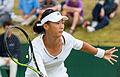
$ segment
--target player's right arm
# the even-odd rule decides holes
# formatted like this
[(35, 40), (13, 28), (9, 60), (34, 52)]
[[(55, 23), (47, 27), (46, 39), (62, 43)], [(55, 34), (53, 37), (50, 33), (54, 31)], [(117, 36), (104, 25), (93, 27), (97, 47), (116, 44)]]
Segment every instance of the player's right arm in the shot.
[[(40, 47), (39, 50), (36, 46), (35, 48), (36, 44), (34, 47), (34, 43), (33, 46), (33, 50), (37, 64), (40, 71), (43, 75), (43, 77), (48, 77), (44, 66), (42, 58), (40, 54), (41, 50), (40, 52)], [(25, 77), (39, 77), (39, 75), (32, 70), (28, 68), (27, 69), (25, 75)], [(36, 68), (37, 69), (33, 60), (30, 64), (32, 66)], [(30, 49), (29, 50), (31, 53)]]

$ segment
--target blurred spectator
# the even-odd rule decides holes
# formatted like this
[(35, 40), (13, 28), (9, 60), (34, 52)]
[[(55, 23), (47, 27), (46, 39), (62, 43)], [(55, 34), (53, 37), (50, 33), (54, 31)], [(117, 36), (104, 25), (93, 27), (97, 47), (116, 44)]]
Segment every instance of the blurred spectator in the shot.
[(58, 10), (59, 6), (58, 8), (58, 4), (57, 0), (43, 0), (40, 2), (39, 15), (38, 20), (40, 20), (42, 13), (47, 9), (49, 9)]
[(69, 17), (70, 21), (71, 23), (72, 21), (72, 25), (69, 31), (70, 34), (73, 34), (75, 30), (75, 28), (78, 23), (82, 23), (84, 19), (83, 10), (83, 5), (81, 1), (77, 0), (70, 0), (66, 1), (66, 2), (63, 6), (62, 11), (62, 15), (67, 15)]
[(109, 19), (114, 18), (114, 17), (116, 13), (117, 8), (119, 3), (118, 2), (120, 1), (114, 0), (100, 0), (96, 5), (93, 10), (92, 13), (93, 18), (92, 25), (87, 27), (88, 32), (92, 32), (99, 29), (104, 27), (105, 26), (109, 24)]
[(23, 25), (28, 25), (32, 23), (33, 21), (37, 19), (37, 14), (38, 16), (37, 10), (39, 7), (39, 1), (37, 0), (19, 0), (19, 3), (18, 8), (20, 11), (21, 16), (17, 16), (17, 17), (13, 19), (13, 21), (18, 22), (22, 23), (20, 24)]
[(63, 7), (63, 5), (67, 2), (65, 0), (61, 2), (61, 11)]
[[(7, 54), (4, 48), (3, 40), (4, 38), (4, 33), (0, 35), (0, 66), (7, 65), (11, 66), (10, 67), (10, 76), (8, 77), (16, 77), (17, 68), (17, 64), (10, 59)], [(10, 45), (8, 45), (11, 51), (15, 51), (16, 53), (15, 54), (18, 58), (20, 55), (21, 51), (21, 47), (19, 39), (14, 35), (13, 36), (12, 31), (9, 31), (8, 37), (8, 41), (9, 40), (13, 40), (14, 38), (14, 44), (12, 41), (12, 43), (9, 41), (8, 44)], [(8, 28), (12, 26), (11, 22), (4, 22), (3, 26), (5, 30), (6, 32)], [(3, 77), (1, 75), (1, 71), (0, 73), (0, 77)]]
[(2, 26), (5, 21), (10, 21), (11, 19), (10, 15), (12, 14), (12, 10), (14, 6), (14, 0), (0, 0), (0, 26)]

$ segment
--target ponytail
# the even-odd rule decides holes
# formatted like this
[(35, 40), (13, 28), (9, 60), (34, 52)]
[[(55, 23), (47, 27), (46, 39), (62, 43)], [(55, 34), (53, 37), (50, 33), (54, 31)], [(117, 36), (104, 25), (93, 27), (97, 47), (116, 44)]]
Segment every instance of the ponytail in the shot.
[(44, 33), (45, 32), (45, 28), (44, 30), (43, 26), (38, 26), (36, 25), (42, 22), (39, 21), (35, 22), (35, 23), (33, 27), (34, 32), (38, 34), (40, 33)]

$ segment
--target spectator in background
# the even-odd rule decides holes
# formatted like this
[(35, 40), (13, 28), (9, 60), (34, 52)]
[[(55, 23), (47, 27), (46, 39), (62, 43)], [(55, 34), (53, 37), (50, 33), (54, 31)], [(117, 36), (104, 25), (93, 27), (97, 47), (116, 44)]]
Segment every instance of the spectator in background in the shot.
[(21, 16), (18, 16), (12, 20), (14, 21), (22, 23), (20, 24), (23, 25), (28, 25), (32, 23), (32, 21), (36, 20), (37, 18), (38, 13), (37, 12), (38, 7), (39, 9), (39, 4), (38, 0), (19, 0), (19, 3), (18, 8), (20, 11)]
[(69, 17), (70, 21), (71, 23), (72, 21), (72, 25), (69, 31), (70, 34), (73, 34), (75, 30), (75, 28), (78, 23), (82, 23), (84, 19), (83, 10), (83, 5), (81, 1), (77, 0), (70, 0), (66, 1), (66, 2), (63, 6), (62, 11), (62, 15), (67, 15)]
[(39, 11), (39, 15), (38, 20), (40, 20), (42, 13), (47, 9), (49, 9), (58, 10), (59, 6), (58, 8), (58, 4), (57, 0), (42, 0), (40, 3)]
[(63, 7), (63, 6), (66, 2), (66, 0), (62, 1), (61, 2), (61, 12)]
[(114, 18), (114, 17), (116, 13), (117, 8), (119, 3), (118, 2), (120, 1), (114, 0), (100, 0), (96, 5), (94, 8), (92, 12), (93, 19), (92, 24), (92, 26), (88, 26), (87, 28), (88, 32), (94, 32), (94, 31), (102, 28), (109, 24), (109, 19)]
[[(4, 36), (4, 33), (0, 35), (0, 66), (7, 65), (11, 66), (10, 67), (10, 77), (16, 77), (17, 68), (17, 64), (12, 61), (8, 56), (6, 53), (5, 49), (4, 48), (3, 40)], [(15, 54), (18, 58), (20, 55), (21, 51), (21, 47), (19, 39), (14, 35), (13, 36), (12, 31), (9, 31), (8, 40), (10, 40), (14, 39), (14, 43), (9, 42), (9, 44), (8, 42), (9, 46), (8, 49), (9, 47), (11, 51), (15, 51), (17, 53)], [(5, 30), (5, 31), (10, 27), (12, 26), (11, 22), (4, 22), (3, 26)], [(0, 72), (0, 77), (2, 77), (1, 74)]]
[(14, 0), (0, 0), (0, 26), (2, 26), (5, 21), (10, 21), (11, 19), (12, 10), (14, 6)]
[(117, 8), (119, 4), (119, 0), (105, 0), (104, 3), (103, 7), (104, 9), (105, 10), (101, 9), (104, 11), (101, 16), (107, 15), (105, 16), (107, 16), (111, 19), (114, 18), (115, 14), (116, 14)]

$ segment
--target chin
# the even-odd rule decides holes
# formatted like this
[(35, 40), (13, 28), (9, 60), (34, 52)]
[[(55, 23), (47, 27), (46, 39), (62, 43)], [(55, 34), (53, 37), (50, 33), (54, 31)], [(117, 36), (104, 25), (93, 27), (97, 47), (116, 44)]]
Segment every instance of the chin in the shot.
[(60, 33), (59, 32), (58, 37), (61, 37), (62, 35), (62, 33)]
[(63, 34), (59, 34), (58, 37), (61, 37), (62, 35)]

